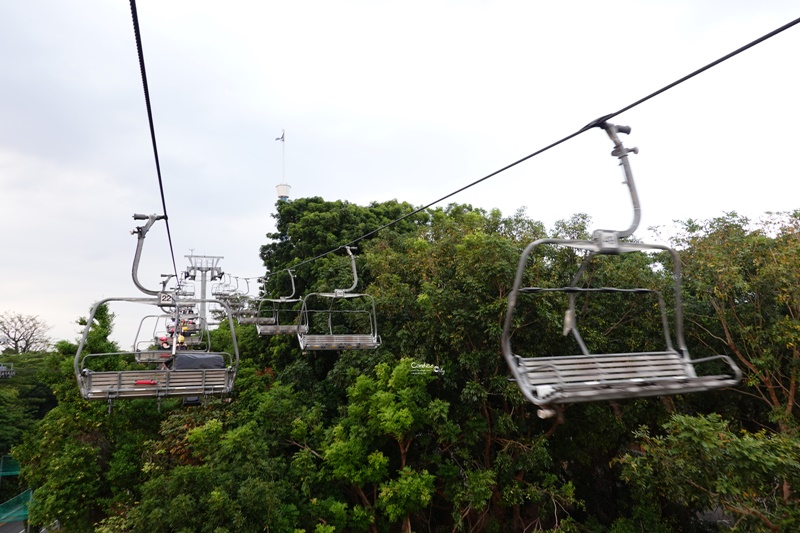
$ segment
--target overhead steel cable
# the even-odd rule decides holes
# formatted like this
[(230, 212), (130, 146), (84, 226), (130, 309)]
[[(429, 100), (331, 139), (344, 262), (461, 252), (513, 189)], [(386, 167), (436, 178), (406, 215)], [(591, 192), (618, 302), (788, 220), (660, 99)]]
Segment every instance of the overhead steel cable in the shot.
[(169, 246), (170, 254), (176, 279), (180, 279), (178, 273), (168, 217), (162, 177), (156, 139), (150, 98), (145, 66), (145, 63), (135, 0), (130, 0), (130, 4), (134, 30), (141, 75), (152, 143), (157, 175), (158, 183)]
[[(622, 108), (615, 112), (601, 117), (589, 123), (580, 129), (530, 154), (444, 196), (412, 211), (373, 230), (343, 245), (292, 266), (293, 269), (306, 264), (310, 263), (369, 237), (441, 202), (505, 171), (514, 167), (579, 135), (592, 128), (601, 126), (607, 121), (653, 98), (747, 50), (800, 23), (800, 17), (764, 35), (675, 81)], [(268, 278), (271, 274), (267, 274), (264, 278)]]

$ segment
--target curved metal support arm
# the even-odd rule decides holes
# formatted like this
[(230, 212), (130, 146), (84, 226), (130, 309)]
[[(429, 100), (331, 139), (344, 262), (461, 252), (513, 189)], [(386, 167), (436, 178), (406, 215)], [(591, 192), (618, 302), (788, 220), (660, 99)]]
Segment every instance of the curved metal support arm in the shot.
[(145, 288), (139, 281), (138, 276), (138, 271), (144, 240), (148, 231), (157, 220), (165, 219), (165, 216), (156, 215), (154, 214), (150, 215), (134, 214), (133, 217), (134, 220), (146, 220), (147, 222), (142, 226), (137, 227), (130, 233), (137, 235), (137, 246), (132, 268), (132, 275), (133, 281), (137, 288), (147, 295), (154, 296), (158, 295), (160, 291), (156, 291)]
[(355, 289), (357, 285), (358, 281), (358, 277), (357, 272), (355, 258), (351, 250), (352, 250), (350, 246), (345, 246), (346, 251), (350, 257), (351, 262), (351, 266), (354, 280), (352, 286), (347, 289), (336, 289), (335, 292), (338, 293), (346, 293), (351, 291)]
[(605, 122), (597, 126), (604, 128), (615, 147), (611, 154), (620, 159), (620, 164), (623, 168), (625, 176), (625, 182), (629, 189), (634, 210), (633, 220), (629, 228), (623, 231), (616, 232), (620, 238), (628, 237), (633, 234), (638, 227), (641, 216), (641, 209), (628, 157), (628, 153), (632, 152), (638, 155), (638, 148), (625, 148), (619, 138), (618, 133), (630, 134), (631, 128), (627, 126), (618, 126)]
[(292, 289), (292, 290), (291, 294), (287, 297), (280, 297), (281, 300), (287, 300), (293, 298), (295, 294), (296, 290), (294, 273), (291, 269), (287, 269), (288, 274), (289, 272)]

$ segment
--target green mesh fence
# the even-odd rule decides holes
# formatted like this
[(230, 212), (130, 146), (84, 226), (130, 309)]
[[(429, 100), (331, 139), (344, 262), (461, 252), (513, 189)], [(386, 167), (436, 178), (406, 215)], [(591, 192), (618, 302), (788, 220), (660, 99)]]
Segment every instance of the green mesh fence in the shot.
[(4, 456), (0, 456), (0, 476), (15, 476), (19, 475), (20, 471), (20, 463), (10, 456), (6, 455)]
[(0, 525), (4, 523), (27, 520), (28, 516), (28, 507), (32, 497), (32, 492), (30, 488), (24, 492), (0, 505)]

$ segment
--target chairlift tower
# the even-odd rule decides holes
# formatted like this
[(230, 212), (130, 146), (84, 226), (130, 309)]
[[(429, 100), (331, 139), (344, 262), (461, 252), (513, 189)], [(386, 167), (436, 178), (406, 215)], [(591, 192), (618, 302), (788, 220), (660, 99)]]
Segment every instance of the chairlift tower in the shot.
[(206, 307), (206, 290), (207, 282), (221, 279), (224, 274), (219, 265), (220, 260), (225, 258), (222, 256), (215, 256), (195, 255), (193, 254), (184, 256), (189, 260), (190, 265), (185, 272), (185, 277), (194, 280), (196, 279), (197, 273), (200, 273), (200, 304), (199, 315), (201, 318), (201, 324), (207, 324)]

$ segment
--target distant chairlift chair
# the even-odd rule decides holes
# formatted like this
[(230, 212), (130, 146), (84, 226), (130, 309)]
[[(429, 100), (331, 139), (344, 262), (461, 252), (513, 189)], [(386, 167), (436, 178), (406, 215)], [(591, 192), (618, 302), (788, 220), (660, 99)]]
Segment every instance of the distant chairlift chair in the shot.
[[(162, 313), (146, 315), (140, 320), (133, 346), (136, 354), (135, 359), (137, 363), (166, 363), (172, 360), (174, 347), (167, 348), (160, 345), (160, 339), (163, 337), (172, 338), (173, 334), (168, 331), (167, 321), (175, 315)], [(152, 328), (146, 328), (150, 322), (154, 323)], [(159, 329), (159, 325), (163, 323), (163, 329)], [(149, 334), (144, 331), (151, 329)]]
[(240, 325), (254, 325), (258, 326), (263, 325), (271, 325), (275, 323), (275, 318), (271, 315), (264, 315), (262, 312), (262, 306), (263, 300), (248, 298), (247, 304), (238, 310), (233, 310), (234, 317)]
[(267, 336), (289, 334), (307, 333), (308, 329), (307, 325), (300, 323), (301, 311), (303, 299), (294, 297), (296, 290), (293, 270), (287, 270), (290, 276), (292, 291), (290, 295), (272, 299), (263, 299), (259, 302), (256, 325), (258, 334), (262, 336)]
[[(304, 298), (301, 313), (301, 324), (297, 332), (300, 345), (304, 351), (374, 349), (380, 346), (381, 340), (377, 332), (376, 312), (374, 299), (370, 295), (353, 293), (358, 281), (355, 260), (350, 247), (345, 247), (350, 258), (354, 281), (349, 289), (335, 289), (333, 293), (311, 293)], [(323, 305), (327, 301), (327, 306)]]
[(9, 378), (13, 378), (16, 374), (13, 363), (0, 363), (0, 379)]
[[(612, 155), (620, 159), (634, 207), (634, 221), (626, 231), (596, 230), (590, 240), (581, 240), (546, 238), (535, 241), (526, 247), (520, 259), (513, 288), (510, 294), (502, 338), (503, 353), (513, 377), (525, 398), (540, 407), (539, 416), (545, 418), (556, 414), (552, 406), (561, 404), (676, 394), (703, 391), (736, 385), (742, 377), (741, 371), (728, 356), (720, 355), (693, 360), (689, 355), (684, 338), (682, 321), (680, 260), (676, 251), (664, 245), (627, 242), (620, 240), (633, 234), (640, 220), (639, 203), (627, 154), (639, 150), (623, 148), (617, 133), (630, 133), (630, 128), (604, 123), (596, 124), (605, 129), (615, 146)], [(576, 296), (590, 297), (593, 293), (649, 294), (658, 298), (666, 346), (660, 351), (596, 354), (591, 351), (578, 330), (579, 313), (576, 309)], [(672, 257), (674, 286), (674, 344), (671, 339), (665, 304), (657, 290), (639, 288), (587, 287), (582, 278), (594, 256), (666, 250)], [(572, 334), (581, 354), (563, 356), (541, 355), (519, 355), (535, 353), (537, 346), (513, 347), (512, 342), (516, 329), (515, 316), (521, 294), (559, 292), (568, 294), (568, 303), (562, 335)], [(536, 247), (541, 245), (554, 245), (588, 252), (568, 287), (522, 287), (529, 259)], [(699, 364), (720, 361), (727, 371), (714, 373), (720, 365), (713, 365), (712, 374), (698, 375), (696, 369)]]

